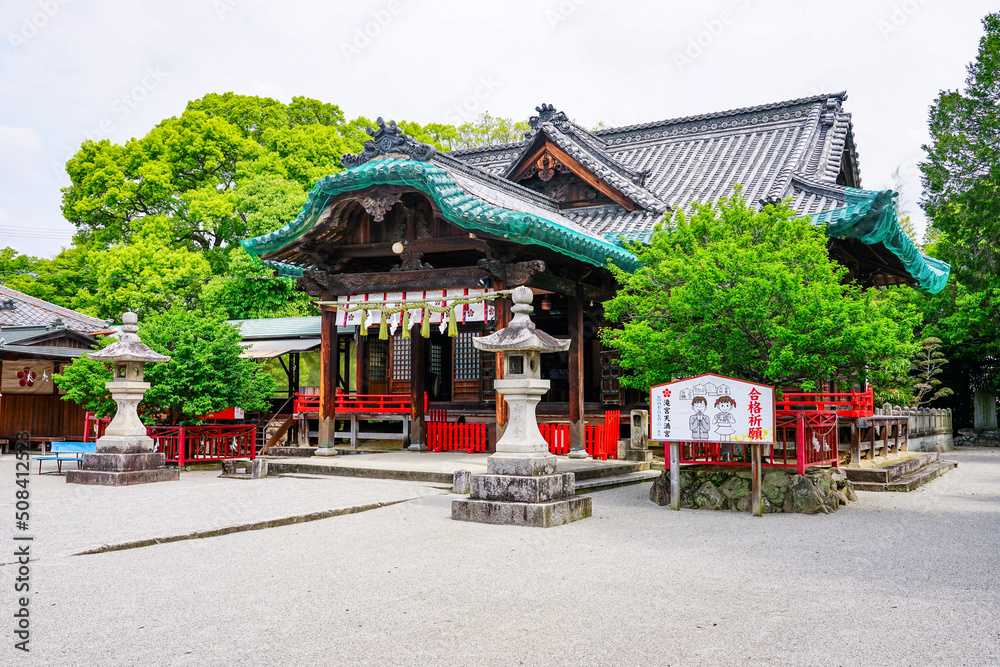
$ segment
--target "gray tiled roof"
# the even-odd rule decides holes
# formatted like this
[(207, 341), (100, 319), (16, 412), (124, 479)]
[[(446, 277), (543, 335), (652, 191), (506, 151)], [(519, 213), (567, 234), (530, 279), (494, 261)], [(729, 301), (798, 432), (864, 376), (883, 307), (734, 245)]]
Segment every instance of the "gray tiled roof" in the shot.
[[(835, 185), (844, 151), (852, 141), (851, 115), (843, 111), (844, 92), (746, 108), (588, 132), (557, 113), (533, 118), (534, 132), (541, 131), (608, 183), (639, 203), (645, 210), (630, 212), (613, 205), (567, 209), (560, 213), (596, 235), (650, 230), (661, 218), (664, 207), (687, 208), (691, 203), (716, 201), (731, 194), (736, 183), (742, 184), (746, 200), (752, 203), (770, 197), (789, 198), (801, 213), (814, 213), (846, 205), (842, 187)], [(455, 151), (450, 156), (494, 174), (503, 175), (527, 145), (530, 138), (521, 143)]]
[(0, 300), (5, 301), (10, 300), (14, 302), (14, 310), (0, 309), (0, 327), (17, 326), (49, 325), (58, 317), (68, 329), (88, 334), (93, 332), (107, 330), (108, 326), (105, 321), (28, 295), (0, 284)]

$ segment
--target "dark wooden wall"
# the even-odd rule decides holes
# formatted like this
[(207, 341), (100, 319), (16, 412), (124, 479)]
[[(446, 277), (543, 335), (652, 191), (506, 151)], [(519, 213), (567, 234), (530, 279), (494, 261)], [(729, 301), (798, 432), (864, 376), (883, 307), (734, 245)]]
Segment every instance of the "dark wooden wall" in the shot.
[(0, 399), (0, 438), (13, 439), (18, 431), (28, 431), (31, 436), (58, 436), (78, 439), (83, 437), (85, 410), (72, 401), (62, 400), (60, 396), (50, 395), (4, 394)]

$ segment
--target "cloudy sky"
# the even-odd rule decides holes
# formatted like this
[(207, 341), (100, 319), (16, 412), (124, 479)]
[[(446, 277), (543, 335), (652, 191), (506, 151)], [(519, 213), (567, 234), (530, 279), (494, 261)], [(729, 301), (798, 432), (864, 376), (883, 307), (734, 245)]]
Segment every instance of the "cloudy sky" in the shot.
[(863, 188), (892, 187), (891, 173), (898, 165), (906, 181), (902, 200), (923, 226), (917, 163), (926, 137), (927, 108), (940, 90), (961, 87), (981, 34), (980, 18), (992, 9), (987, 1), (881, 0), (796, 1), (792, 0), (651, 1), (549, 0), (174, 0), (170, 2), (79, 0), (2, 0), (0, 16), (0, 245), (48, 258), (69, 242), (73, 227), (60, 216), (60, 189), (69, 183), (63, 165), (86, 138), (120, 142), (145, 135), (160, 119), (181, 114), (187, 101), (215, 91), (270, 96), (286, 102), (297, 94), (338, 104), (347, 115), (461, 123), (484, 111), (525, 120), (541, 102), (551, 102), (584, 125), (621, 125), (760, 104), (847, 89), (859, 149)]

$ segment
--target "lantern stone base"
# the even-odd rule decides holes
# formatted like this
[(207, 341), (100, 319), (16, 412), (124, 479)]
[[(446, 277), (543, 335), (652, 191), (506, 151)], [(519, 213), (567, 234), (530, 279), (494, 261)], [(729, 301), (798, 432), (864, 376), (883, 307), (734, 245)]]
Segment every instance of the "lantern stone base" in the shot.
[(105, 435), (97, 441), (97, 452), (84, 454), (82, 458), (82, 469), (67, 471), (66, 478), (68, 483), (92, 485), (119, 486), (141, 484), (165, 481), (179, 481), (180, 470), (165, 468), (165, 453), (153, 453), (153, 440), (147, 436), (109, 436)]
[(142, 484), (166, 481), (179, 481), (179, 469), (160, 468), (151, 470), (115, 471), (85, 470), (71, 470), (67, 472), (66, 477), (68, 483), (91, 485), (118, 486)]
[[(551, 527), (590, 517), (592, 513), (592, 498), (575, 496), (575, 475), (571, 473), (547, 474), (488, 474), (470, 475), (470, 499), (454, 500), (452, 504), (452, 519), (493, 524)], [(490, 456), (487, 469), (533, 470), (548, 469), (547, 454), (539, 456)], [(554, 459), (550, 465), (554, 470)]]
[(592, 513), (592, 500), (589, 495), (542, 503), (527, 503), (481, 500), (454, 500), (452, 506), (452, 519), (491, 524), (513, 525), (537, 527), (551, 527), (590, 517)]

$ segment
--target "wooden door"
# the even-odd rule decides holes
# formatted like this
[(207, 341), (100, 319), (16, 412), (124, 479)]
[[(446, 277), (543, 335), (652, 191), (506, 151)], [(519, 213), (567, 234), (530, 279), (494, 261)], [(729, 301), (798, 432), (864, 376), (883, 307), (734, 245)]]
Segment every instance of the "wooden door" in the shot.
[(389, 345), (387, 340), (381, 340), (374, 336), (370, 336), (367, 347), (368, 355), (368, 394), (389, 394)]

